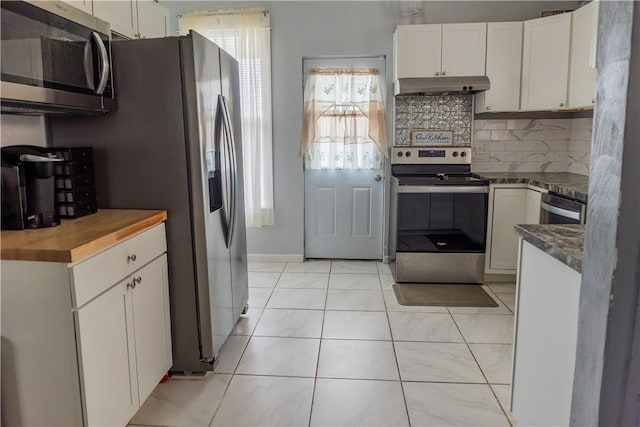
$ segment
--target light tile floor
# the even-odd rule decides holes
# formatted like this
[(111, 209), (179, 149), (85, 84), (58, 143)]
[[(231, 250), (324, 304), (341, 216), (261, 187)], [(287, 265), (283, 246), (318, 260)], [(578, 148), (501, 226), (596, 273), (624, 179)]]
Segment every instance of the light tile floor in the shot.
[(483, 287), (500, 306), (493, 308), (408, 307), (399, 305), (392, 290), (393, 280), (387, 265), (377, 262), (351, 261), (312, 261), (303, 263), (279, 263), (255, 262), (249, 264), (250, 310), (238, 323), (220, 353), (215, 372), (203, 376), (175, 377), (157, 387), (132, 420), (131, 425), (158, 426), (420, 426), (465, 425), (507, 426), (511, 424), (507, 412), (511, 366), (515, 292), (515, 284), (488, 284)]

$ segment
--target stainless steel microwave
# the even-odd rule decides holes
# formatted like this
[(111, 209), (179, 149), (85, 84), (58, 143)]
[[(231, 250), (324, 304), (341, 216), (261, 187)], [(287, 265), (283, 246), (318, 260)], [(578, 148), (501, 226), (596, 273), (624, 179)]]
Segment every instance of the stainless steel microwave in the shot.
[(1, 80), (0, 93), (2, 113), (31, 114), (94, 114), (108, 112), (115, 108), (111, 61), (111, 37), (109, 24), (85, 12), (60, 1), (1, 1), (1, 37), (0, 56)]

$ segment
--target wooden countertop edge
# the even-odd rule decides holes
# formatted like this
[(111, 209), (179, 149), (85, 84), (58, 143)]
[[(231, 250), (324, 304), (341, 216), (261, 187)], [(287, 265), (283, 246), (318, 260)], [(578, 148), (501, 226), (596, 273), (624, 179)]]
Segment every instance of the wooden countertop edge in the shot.
[(160, 223), (167, 219), (167, 214), (165, 210), (154, 215), (127, 226), (96, 240), (92, 241), (68, 251), (70, 258), (63, 262), (75, 262), (94, 254), (137, 233)]
[(31, 261), (62, 262), (67, 263), (76, 262), (82, 259), (95, 254), (137, 233), (167, 220), (167, 211), (159, 211), (134, 223), (121, 228), (104, 236), (71, 249), (22, 249), (12, 248), (7, 250), (1, 249), (1, 259), (4, 261)]

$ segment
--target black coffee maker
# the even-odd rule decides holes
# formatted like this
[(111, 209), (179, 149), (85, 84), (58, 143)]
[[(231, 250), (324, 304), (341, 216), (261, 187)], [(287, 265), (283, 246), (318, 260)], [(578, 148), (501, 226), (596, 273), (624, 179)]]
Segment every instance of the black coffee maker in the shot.
[(55, 163), (63, 161), (46, 148), (26, 145), (1, 147), (1, 185), (2, 189), (1, 214), (1, 228), (17, 230), (50, 227), (61, 224), (54, 207), (55, 183)]

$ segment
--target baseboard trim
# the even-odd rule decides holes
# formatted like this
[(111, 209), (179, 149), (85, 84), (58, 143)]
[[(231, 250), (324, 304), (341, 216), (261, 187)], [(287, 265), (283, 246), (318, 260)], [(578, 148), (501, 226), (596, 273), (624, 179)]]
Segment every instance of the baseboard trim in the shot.
[(257, 262), (304, 262), (304, 254), (248, 254), (247, 257), (248, 261)]

